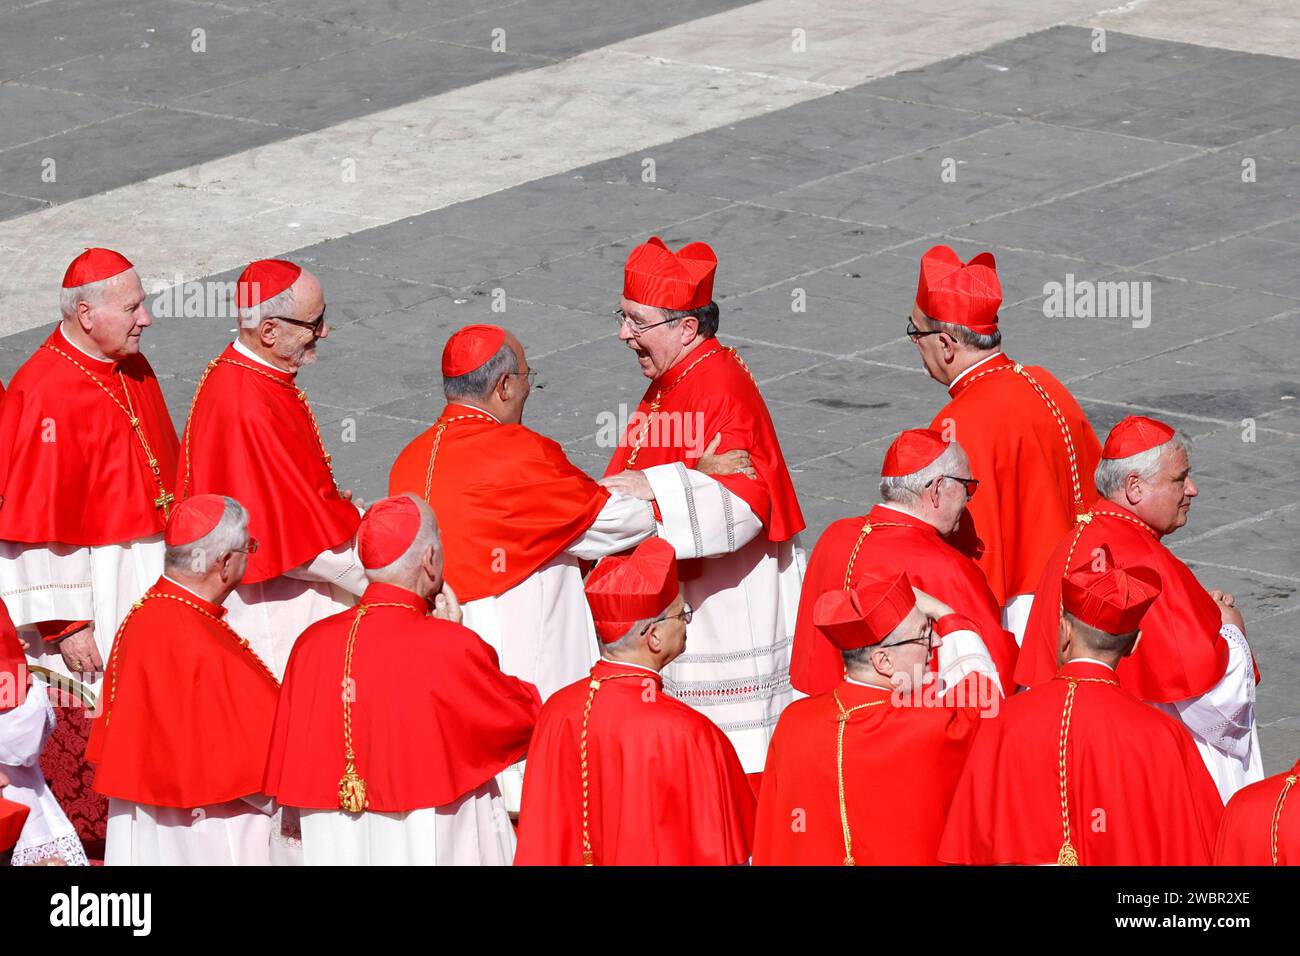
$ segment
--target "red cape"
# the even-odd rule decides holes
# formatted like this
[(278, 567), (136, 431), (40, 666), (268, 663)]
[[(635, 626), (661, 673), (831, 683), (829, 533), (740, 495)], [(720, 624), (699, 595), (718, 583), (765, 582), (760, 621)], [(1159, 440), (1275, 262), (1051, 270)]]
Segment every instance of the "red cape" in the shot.
[[(81, 547), (122, 543), (158, 534), (166, 527), (162, 511), (153, 504), (160, 493), (140, 443), (124, 413), (86, 373), (43, 345), (21, 366), (0, 403), (0, 540), (28, 543), (57, 542)], [(123, 384), (159, 467), (163, 486), (173, 492), (178, 440), (161, 391), (147, 359), (140, 353), (118, 363), (92, 359), (70, 344), (57, 327), (46, 341), (74, 358), (125, 405)]]
[(0, 853), (5, 853), (13, 849), (21, 835), (22, 830), (29, 815), (30, 809), (27, 805), (6, 799), (0, 798)]
[[(629, 678), (605, 681), (593, 700), (587, 736), (589, 764), (589, 835), (596, 865), (735, 865), (749, 858), (754, 823), (754, 793), (731, 744), (710, 720), (690, 707), (662, 693), (662, 679), (652, 671), (601, 660), (592, 668), (592, 677), (631, 673)], [(582, 785), (579, 740), (590, 683), (586, 677), (554, 693), (542, 709), (525, 774), (516, 865), (579, 865), (582, 861)]]
[[(1074, 549), (1074, 564), (1104, 544), (1110, 548), (1115, 561), (1122, 567), (1138, 564), (1153, 568), (1160, 576), (1163, 590), (1143, 619), (1141, 638), (1133, 654), (1120, 662), (1117, 673), (1124, 688), (1145, 701), (1167, 703), (1201, 695), (1216, 685), (1226, 672), (1229, 651), (1226, 640), (1219, 635), (1222, 614), (1190, 570), (1161, 543), (1158, 534), (1121, 507), (1103, 501), (1096, 507), (1092, 520), (1085, 526)], [(1071, 529), (1060, 541), (1046, 566), (1037, 589), (1016, 669), (1016, 681), (1023, 686), (1035, 686), (1050, 680), (1056, 673), (1062, 576), (1076, 531)], [(1130, 521), (1106, 513), (1127, 515)]]
[[(1188, 731), (1172, 718), (1138, 700), (1115, 684), (1084, 682), (1077, 684), (1069, 730), (1067, 766), (1071, 841), (1082, 865), (1209, 865), (1222, 808), (1218, 792)], [(1059, 764), (1060, 732), (1068, 686), (1066, 680), (1054, 680), (1004, 701), (1001, 717), (977, 736), (954, 795), (938, 856), (943, 862), (974, 865), (1056, 863), (1063, 841)], [(1060, 669), (1061, 675), (1112, 680), (1115, 675), (1103, 664), (1075, 661)]]
[[(1291, 769), (1245, 787), (1232, 796), (1225, 809), (1219, 830), (1214, 863), (1221, 866), (1275, 866), (1272, 854), (1272, 832), (1274, 815), (1288, 776), (1300, 776), (1300, 760)], [(1278, 821), (1276, 865), (1289, 866), (1300, 865), (1300, 778), (1288, 790)]]
[(714, 339), (698, 347), (650, 385), (607, 467), (606, 476), (625, 471), (632, 444), (646, 429), (646, 417), (655, 398), (666, 390), (649, 427), (649, 439), (639, 448), (634, 467), (640, 468), (680, 462), (692, 468), (716, 433), (722, 435), (717, 454), (736, 449), (747, 450), (757, 473), (756, 481), (738, 473), (715, 478), (744, 500), (763, 524), (769, 541), (787, 541), (804, 528), (805, 524), (769, 412), (755, 382), (736, 356)]
[[(356, 696), (351, 708), (356, 770), (367, 784), (368, 811), (399, 812), (447, 805), (479, 787), (524, 755), (542, 702), (535, 686), (501, 673), (495, 651), (468, 628), (429, 616), (427, 604), (408, 590), (372, 583), (361, 598), (361, 604), (394, 602), (403, 607), (375, 607), (364, 616), (355, 641), (351, 675)], [(289, 806), (312, 809), (339, 809), (338, 784), (345, 771), (344, 716), (340, 687), (343, 680), (346, 643), (357, 610), (350, 609), (313, 624), (296, 641), (284, 677), (266, 771), (265, 792)]]
[[(446, 557), (445, 576), (460, 600), (469, 601), (499, 595), (523, 581), (565, 549), (593, 523), (610, 494), (568, 460), (558, 443), (524, 427), (471, 418), (449, 423), (440, 439), (428, 499), (437, 516)], [(409, 492), (424, 498), (430, 458), (439, 424), (460, 415), (485, 415), (477, 409), (452, 403), (445, 408), (437, 423), (409, 444), (398, 457), (390, 474), (389, 495)]]
[[(857, 865), (934, 865), (948, 807), (969, 748), (980, 726), (979, 675), (970, 675), (964, 686), (949, 693), (946, 706), (894, 706), (890, 691), (842, 681), (834, 690), (845, 710), (873, 701), (882, 702), (851, 714), (844, 732), (845, 804), (851, 831), (853, 857)], [(839, 711), (831, 692), (794, 702), (782, 714), (771, 741), (758, 806), (753, 861), (756, 865), (841, 865), (845, 857), (836, 762)], [(987, 681), (984, 700), (997, 699), (997, 690)]]
[(293, 374), (259, 364), (237, 352), (231, 344), (200, 386), (187, 424), (177, 478), (178, 498), (208, 493), (232, 496), (250, 512), (250, 534), (259, 541), (259, 550), (250, 556), (244, 583), (251, 584), (274, 578), (351, 539), (361, 520), (356, 507), (340, 496), (304, 402), (299, 401)]
[(116, 637), (103, 688), (104, 712), (94, 720), (86, 753), (87, 761), (97, 765), (94, 789), (104, 795), (148, 805), (191, 808), (221, 803), (260, 792), (278, 691), (274, 677), (228, 629), (193, 608), (165, 597), (148, 598), (149, 594), (177, 596), (223, 618), (226, 611), (164, 578), (159, 579)]
[(828, 591), (842, 589), (849, 559), (868, 520), (874, 528), (861, 542), (849, 584), (856, 585), (866, 573), (880, 577), (891, 571), (906, 570), (912, 583), (950, 606), (973, 623), (993, 658), (1004, 690), (1012, 693), (1017, 646), (1013, 635), (1001, 627), (1000, 610), (978, 566), (943, 540), (932, 526), (914, 516), (877, 504), (868, 515), (834, 521), (819, 539), (811, 555), (803, 581), (791, 659), (791, 681), (797, 689), (809, 695), (824, 694), (835, 688), (844, 677), (843, 656), (812, 624), (812, 609), (817, 599)]
[[(970, 501), (961, 526), (949, 541), (978, 562), (1000, 607), (1015, 595), (1034, 592), (1044, 565), (1063, 533), (1073, 526), (1076, 514), (1065, 442), (1056, 419), (1028, 380), (1010, 370), (1016, 364), (1001, 352), (950, 388), (951, 400), (929, 426), (959, 443), (969, 458), (972, 477), (982, 481), (977, 493)], [(1100, 443), (1076, 400), (1051, 373), (1039, 367), (1024, 368), (1056, 403), (1067, 423), (1076, 451), (1080, 492), (1085, 510), (1096, 498), (1093, 475), (1100, 456)], [(984, 374), (1005, 366), (1009, 371)]]

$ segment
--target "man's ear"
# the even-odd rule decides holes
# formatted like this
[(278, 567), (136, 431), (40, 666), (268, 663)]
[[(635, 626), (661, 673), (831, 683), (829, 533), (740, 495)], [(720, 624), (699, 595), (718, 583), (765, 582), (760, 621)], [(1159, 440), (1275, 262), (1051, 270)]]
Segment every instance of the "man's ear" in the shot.
[(441, 569), (437, 557), (437, 549), (431, 543), (421, 561), (421, 568), (427, 576), (441, 587), (442, 581)]
[(654, 654), (659, 654), (663, 648), (663, 641), (658, 631), (658, 623), (652, 623), (646, 633), (645, 638), (647, 649)]
[(1126, 499), (1131, 504), (1139, 504), (1143, 499), (1145, 495), (1145, 486), (1143, 481), (1136, 473), (1126, 476), (1123, 487)]
[(892, 676), (896, 669), (891, 655), (886, 649), (877, 649), (871, 653), (870, 660), (875, 670), (882, 676), (887, 678)]
[(273, 346), (278, 336), (278, 328), (274, 319), (270, 318), (264, 318), (259, 321), (258, 329), (259, 340), (263, 346), (269, 348)]
[(1070, 648), (1073, 634), (1072, 627), (1069, 621), (1062, 617), (1058, 627), (1058, 666), (1064, 663), (1067, 659), (1067, 653)]
[(82, 300), (76, 305), (76, 318), (79, 326), (84, 332), (89, 333), (93, 326), (93, 321), (91, 318), (92, 307), (89, 302)]
[(1139, 630), (1133, 641), (1121, 656), (1124, 657), (1129, 657), (1135, 652), (1142, 638), (1142, 632)]

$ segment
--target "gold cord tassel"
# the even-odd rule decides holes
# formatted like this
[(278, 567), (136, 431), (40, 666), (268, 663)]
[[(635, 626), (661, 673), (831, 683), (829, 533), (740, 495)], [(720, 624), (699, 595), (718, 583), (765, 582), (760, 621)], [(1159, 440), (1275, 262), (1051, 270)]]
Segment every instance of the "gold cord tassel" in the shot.
[(351, 704), (353, 693), (351, 678), (352, 659), (355, 643), (361, 620), (369, 609), (367, 605), (359, 604), (346, 644), (342, 702), (343, 706), (345, 754), (346, 762), (344, 773), (339, 783), (339, 805), (341, 810), (350, 813), (361, 813), (367, 805), (365, 780), (356, 772), (352, 737)]
[(1058, 855), (1057, 866), (1079, 866), (1079, 859), (1077, 853), (1073, 846), (1067, 841), (1061, 848)]
[(353, 759), (349, 756), (344, 773), (339, 783), (339, 805), (341, 810), (350, 813), (361, 813), (367, 805), (365, 781), (356, 773)]

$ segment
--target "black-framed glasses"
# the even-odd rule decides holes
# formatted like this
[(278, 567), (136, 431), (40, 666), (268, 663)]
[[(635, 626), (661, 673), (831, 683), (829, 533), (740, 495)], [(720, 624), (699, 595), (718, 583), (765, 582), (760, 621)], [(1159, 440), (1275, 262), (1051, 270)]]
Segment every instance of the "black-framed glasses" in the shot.
[(683, 602), (683, 606), (682, 611), (674, 615), (667, 615), (648, 622), (642, 629), (641, 634), (644, 635), (654, 624), (679, 618), (683, 620), (683, 623), (689, 625), (693, 617), (693, 608), (687, 603)]
[(308, 322), (283, 316), (272, 316), (268, 317), (310, 330), (314, 337), (319, 337), (320, 331), (324, 325), (326, 320), (326, 315), (324, 311), (315, 320)]
[(612, 314), (616, 321), (616, 326), (620, 331), (625, 324), (630, 328), (634, 337), (639, 337), (650, 329), (673, 322), (678, 320), (672, 318), (659, 322), (646, 325), (640, 323), (633, 317), (627, 314), (621, 308), (614, 310)]
[(534, 368), (531, 368), (524, 372), (520, 372), (514, 371), (505, 373), (506, 375), (517, 376), (526, 376), (531, 387), (535, 382), (538, 374), (538, 370)]
[(259, 548), (259, 544), (256, 538), (250, 537), (247, 546), (243, 548), (234, 548), (230, 549), (231, 553), (239, 552), (251, 555), (257, 553)]
[(931, 335), (942, 334), (941, 330), (922, 331), (915, 326), (910, 314), (907, 319), (906, 334), (914, 343), (925, 337)]
[(973, 497), (978, 488), (980, 481), (973, 478), (965, 478), (943, 474), (932, 479), (926, 483), (923, 487), (927, 488), (937, 481), (944, 479), (952, 480), (962, 484), (968, 499)]
[(934, 648), (934, 631), (935, 623), (934, 619), (927, 617), (923, 636), (917, 638), (878, 645), (880, 649), (905, 645), (910, 644), (925, 644), (927, 651)]

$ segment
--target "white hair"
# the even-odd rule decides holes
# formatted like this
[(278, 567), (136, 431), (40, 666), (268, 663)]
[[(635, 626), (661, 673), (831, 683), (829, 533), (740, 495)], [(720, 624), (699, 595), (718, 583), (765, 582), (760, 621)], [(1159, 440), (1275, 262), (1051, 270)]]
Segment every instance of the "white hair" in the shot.
[(491, 358), (478, 368), (458, 376), (444, 378), (443, 383), (444, 396), (449, 401), (466, 398), (485, 401), (504, 373), (519, 371), (517, 357), (509, 342), (503, 344)]
[(883, 501), (905, 505), (916, 504), (927, 484), (942, 475), (954, 471), (963, 452), (957, 442), (950, 442), (945, 450), (935, 460), (925, 467), (908, 475), (897, 477), (882, 477), (879, 486), (880, 495)]
[(62, 316), (66, 319), (74, 318), (80, 303), (85, 302), (92, 306), (98, 305), (102, 300), (105, 293), (112, 284), (122, 281), (133, 270), (129, 269), (108, 278), (70, 288), (61, 288), (60, 293), (60, 308)]
[(364, 570), (370, 582), (388, 584), (409, 588), (418, 577), (422, 563), (430, 547), (437, 545), (439, 536), (434, 512), (427, 502), (410, 493), (405, 493), (416, 505), (420, 513), (420, 527), (414, 539), (405, 552), (389, 564), (379, 568)]
[(231, 551), (244, 546), (248, 535), (248, 513), (237, 500), (224, 496), (224, 510), (218, 523), (208, 534), (191, 543), (167, 547), (165, 552), (164, 569), (169, 574), (198, 575), (207, 573), (216, 561)]
[(1122, 489), (1129, 476), (1135, 474), (1144, 481), (1150, 481), (1159, 473), (1164, 451), (1182, 449), (1190, 455), (1187, 443), (1177, 434), (1167, 441), (1150, 449), (1124, 458), (1100, 460), (1094, 474), (1096, 489), (1103, 498), (1110, 499)]
[(237, 310), (241, 327), (251, 329), (257, 327), (264, 318), (285, 317), (292, 317), (296, 302), (292, 286), (275, 296), (249, 308), (241, 308)]

